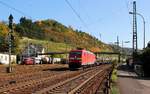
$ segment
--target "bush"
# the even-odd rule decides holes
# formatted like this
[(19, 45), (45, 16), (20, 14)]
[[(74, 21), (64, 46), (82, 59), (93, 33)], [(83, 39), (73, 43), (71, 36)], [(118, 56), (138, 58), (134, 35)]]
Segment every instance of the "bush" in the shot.
[(145, 48), (143, 52), (140, 56), (140, 58), (143, 63), (143, 66), (144, 76), (150, 77), (150, 48), (146, 48), (146, 50)]

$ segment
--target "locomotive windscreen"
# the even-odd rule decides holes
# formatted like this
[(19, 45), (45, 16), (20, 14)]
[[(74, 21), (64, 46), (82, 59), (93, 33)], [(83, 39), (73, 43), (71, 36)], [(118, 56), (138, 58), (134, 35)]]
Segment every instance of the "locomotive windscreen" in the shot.
[(70, 55), (73, 56), (81, 56), (82, 53), (80, 52), (70, 52)]

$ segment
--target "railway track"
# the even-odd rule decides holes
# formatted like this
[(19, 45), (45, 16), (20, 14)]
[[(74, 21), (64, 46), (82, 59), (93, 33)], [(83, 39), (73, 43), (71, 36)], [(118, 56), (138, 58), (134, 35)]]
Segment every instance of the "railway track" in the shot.
[(41, 72), (31, 73), (26, 75), (20, 76), (16, 76), (13, 78), (0, 81), (0, 88), (7, 88), (17, 85), (15, 84), (23, 83), (34, 80), (39, 79), (50, 77), (56, 75), (60, 75), (58, 74), (64, 73), (64, 71), (60, 72), (54, 72), (44, 71), (46, 72)]
[[(96, 92), (96, 87), (99, 87), (100, 84), (96, 84), (99, 82), (101, 83), (105, 77), (107, 73), (108, 69), (111, 66), (107, 66), (103, 67), (100, 71), (99, 68), (96, 68), (90, 71), (88, 71), (84, 73), (69, 79), (57, 84), (52, 86), (36, 92), (33, 94), (95, 94)], [(91, 89), (92, 84), (93, 86)], [(94, 75), (91, 75), (92, 74)]]
[(62, 80), (64, 80), (70, 77), (67, 76), (72, 76), (77, 75), (78, 71), (75, 75), (75, 73), (65, 72), (67, 73), (57, 74), (56, 74), (52, 76), (53, 75), (46, 77), (45, 77), (38, 79), (33, 79), (26, 82), (19, 83), (13, 84), (8, 87), (7, 87), (0, 89), (0, 94), (6, 94), (4, 93), (11, 94), (22, 94), (24, 91), (24, 94), (31, 94), (31, 92), (35, 92), (33, 91), (37, 90), (41, 88), (44, 88), (50, 85), (52, 85)]
[[(39, 69), (37, 68), (34, 70), (31, 69), (27, 66), (26, 70), (22, 70), (17, 68), (17, 73), (11, 75), (5, 76), (1, 76), (0, 79), (0, 89), (3, 88), (8, 88), (15, 85), (19, 83), (22, 83), (27, 82), (33, 80), (44, 78), (56, 75), (69, 71), (70, 70), (58, 71), (49, 71), (50, 70), (44, 69), (48, 71), (44, 71), (43, 70), (44, 68)], [(20, 67), (24, 67), (26, 66), (22, 66)], [(46, 67), (44, 66), (46, 68), (48, 67), (46, 65)], [(18, 73), (19, 70), (19, 75)]]
[[(21, 76), (20, 80), (16, 80), (16, 82), (11, 84), (10, 83), (7, 85), (0, 88), (0, 94), (34, 94), (32, 93), (39, 94), (55, 94), (55, 93), (64, 91), (68, 93), (72, 90), (76, 90), (74, 89), (79, 86), (81, 83), (85, 83), (85, 81), (89, 82), (88, 80), (89, 78), (94, 79), (90, 77), (92, 76), (90, 75), (93, 74), (97, 74), (98, 76), (97, 72), (98, 70), (102, 71), (99, 73), (101, 73), (110, 66), (106, 66), (104, 65), (102, 66), (96, 67), (93, 69), (94, 68), (89, 68), (84, 70), (74, 71), (59, 71), (55, 72), (49, 71), (50, 72), (45, 71), (44, 73), (36, 73), (32, 75), (28, 76), (25, 77), (27, 78), (22, 78), (25, 76)], [(50, 93), (46, 93), (52, 90), (54, 92)], [(55, 91), (56, 87), (58, 89)], [(101, 76), (100, 78), (102, 78)], [(71, 81), (73, 82), (70, 82)], [(65, 87), (67, 88), (64, 88)], [(40, 93), (41, 92), (43, 93)]]
[[(27, 80), (28, 79), (30, 78), (24, 78), (20, 80), (26, 80), (25, 82), (23, 81), (21, 83), (21, 81), (18, 83), (10, 84), (7, 86), (1, 88), (0, 90), (0, 94), (22, 94), (24, 92), (25, 92), (24, 94), (31, 94), (31, 92), (33, 92), (42, 88), (44, 88), (54, 84), (59, 83), (59, 82), (67, 79), (74, 76), (78, 75), (83, 72), (85, 72), (81, 70), (77, 71), (71, 71), (67, 70), (69, 71), (56, 71), (58, 72), (57, 74), (55, 70), (54, 74), (56, 75), (49, 75), (53, 73), (46, 74), (45, 73), (46, 77), (41, 77), (38, 79), (39, 78), (35, 79), (32, 79), (37, 77), (34, 75), (31, 76), (31, 80)], [(87, 70), (89, 70), (88, 68)]]

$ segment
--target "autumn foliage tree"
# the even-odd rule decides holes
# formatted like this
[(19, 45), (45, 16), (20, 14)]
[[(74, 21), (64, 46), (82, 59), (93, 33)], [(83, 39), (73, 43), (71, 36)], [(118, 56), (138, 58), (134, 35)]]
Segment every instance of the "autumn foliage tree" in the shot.
[(0, 22), (0, 52), (7, 52), (8, 50), (8, 41), (7, 43), (8, 35), (8, 28), (4, 23)]
[[(89, 49), (87, 50), (97, 51), (101, 51), (101, 49), (109, 48), (110, 50), (111, 48), (100, 41), (96, 38), (80, 30), (73, 29), (71, 26), (67, 27), (58, 22), (54, 20), (49, 20), (51, 19), (46, 20), (36, 21), (34, 22), (30, 19), (28, 19), (24, 17), (23, 16), (20, 20), (20, 23), (16, 24), (16, 26), (15, 31), (18, 32), (19, 36), (22, 37), (29, 37), (29, 38), (45, 40), (51, 41), (59, 43), (66, 43), (72, 45), (74, 47), (81, 47)], [(105, 46), (106, 47), (102, 48), (104, 44), (105, 45)], [(93, 48), (94, 47), (96, 48)]]

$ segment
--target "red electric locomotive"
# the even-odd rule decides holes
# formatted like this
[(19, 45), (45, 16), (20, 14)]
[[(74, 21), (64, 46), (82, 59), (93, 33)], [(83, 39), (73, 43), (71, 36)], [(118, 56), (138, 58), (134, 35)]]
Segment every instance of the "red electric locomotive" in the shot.
[(78, 68), (82, 66), (85, 66), (94, 64), (96, 60), (96, 58), (95, 54), (92, 53), (92, 52), (84, 50), (72, 50), (71, 52), (70, 50), (69, 57), (69, 68)]

